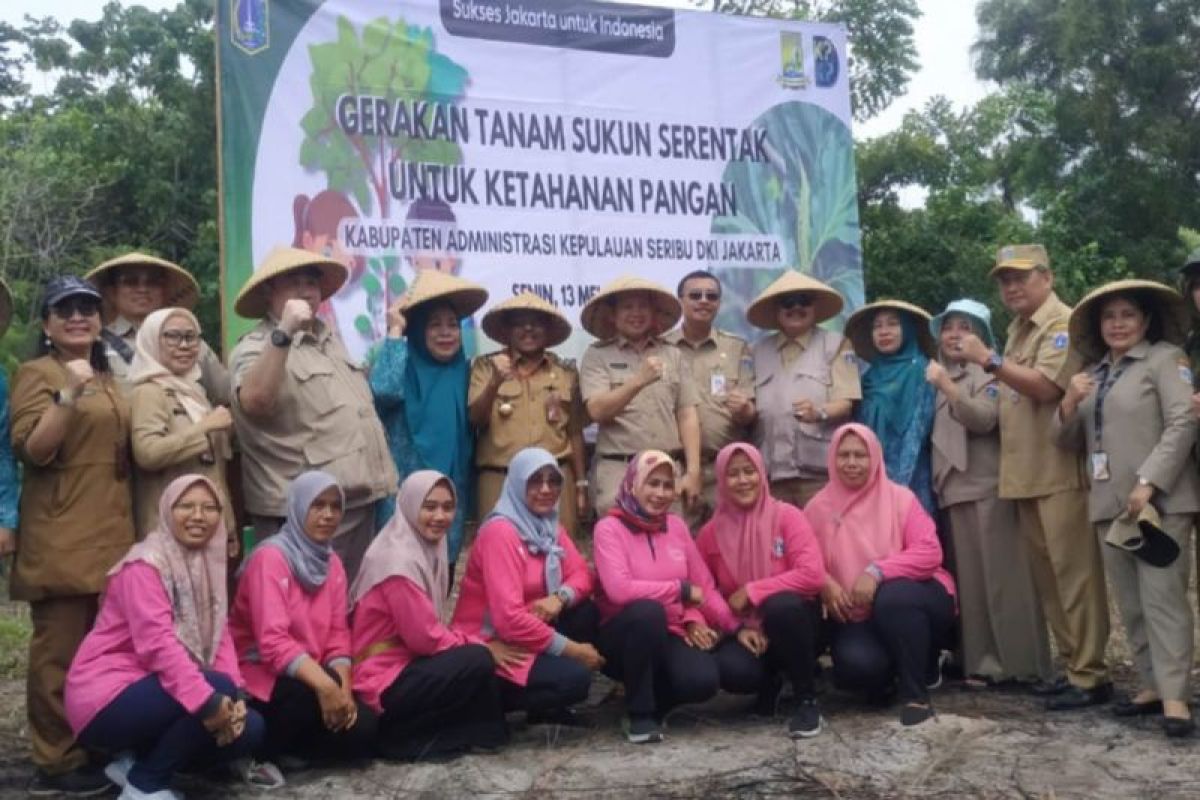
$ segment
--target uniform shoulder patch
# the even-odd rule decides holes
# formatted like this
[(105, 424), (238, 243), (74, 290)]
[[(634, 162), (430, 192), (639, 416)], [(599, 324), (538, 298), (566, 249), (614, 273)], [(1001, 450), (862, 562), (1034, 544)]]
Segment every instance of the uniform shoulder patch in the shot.
[(999, 393), (999, 389), (995, 383), (993, 383), (986, 386), (984, 391), (985, 396), (990, 399), (994, 399), (998, 397)]
[(850, 350), (846, 350), (842, 355), (842, 357), (845, 363), (853, 365), (857, 363), (857, 357), (854, 351)]
[(1053, 335), (1052, 344), (1053, 348), (1057, 350), (1063, 350), (1068, 346), (1069, 340), (1067, 332), (1063, 331)]
[(1177, 367), (1180, 378), (1189, 386), (1194, 386), (1194, 375), (1190, 361), (1187, 357), (1182, 356), (1177, 359)]

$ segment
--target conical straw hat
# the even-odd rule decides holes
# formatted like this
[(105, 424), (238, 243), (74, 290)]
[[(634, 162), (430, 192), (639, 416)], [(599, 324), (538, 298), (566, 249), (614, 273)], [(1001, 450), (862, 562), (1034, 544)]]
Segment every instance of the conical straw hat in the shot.
[(267, 292), (261, 289), (267, 281), (286, 273), (314, 266), (320, 270), (321, 300), (327, 299), (338, 291), (347, 279), (349, 273), (346, 267), (340, 263), (306, 250), (290, 247), (276, 247), (269, 252), (259, 267), (241, 289), (235, 301), (234, 309), (237, 314), (248, 319), (259, 319), (266, 316), (269, 308)]
[(825, 284), (808, 275), (792, 269), (787, 269), (752, 302), (746, 313), (748, 321), (756, 327), (771, 330), (778, 329), (777, 312), (777, 300), (782, 296), (798, 293), (812, 294), (814, 300), (815, 325), (839, 315), (844, 305), (844, 300), (838, 292)]
[(632, 276), (621, 276), (603, 287), (588, 302), (582, 310), (580, 317), (582, 327), (598, 339), (605, 340), (617, 336), (612, 300), (621, 294), (632, 292), (646, 292), (650, 294), (656, 313), (656, 319), (653, 328), (655, 335), (661, 335), (674, 327), (682, 315), (682, 307), (677, 298), (661, 285), (643, 278)]
[(1088, 363), (1100, 361), (1109, 350), (1100, 335), (1099, 326), (1099, 313), (1105, 299), (1122, 292), (1131, 292), (1148, 301), (1151, 314), (1157, 316), (1162, 325), (1162, 340), (1177, 345), (1183, 345), (1186, 340), (1190, 323), (1190, 316), (1186, 301), (1177, 291), (1167, 285), (1152, 281), (1136, 279), (1125, 279), (1105, 284), (1089, 293), (1076, 305), (1069, 319), (1068, 333), (1071, 347), (1077, 350)]
[(857, 355), (865, 361), (871, 361), (879, 355), (873, 343), (871, 328), (876, 312), (885, 309), (899, 311), (913, 316), (920, 350), (929, 358), (933, 358), (936, 351), (936, 344), (930, 329), (931, 315), (919, 307), (903, 301), (886, 299), (864, 305), (853, 312), (846, 322), (843, 333), (851, 342)]
[(515, 311), (530, 311), (539, 313), (544, 317), (547, 328), (547, 347), (554, 347), (567, 340), (571, 333), (571, 325), (565, 316), (553, 305), (536, 294), (526, 291), (500, 303), (490, 309), (482, 318), (481, 326), (486, 335), (495, 341), (506, 345), (510, 334), (510, 324), (507, 318)]
[(174, 263), (161, 258), (138, 252), (132, 252), (103, 262), (85, 274), (84, 278), (100, 288), (109, 280), (108, 272), (129, 266), (151, 266), (161, 268), (167, 280), (164, 293), (165, 307), (183, 307), (190, 310), (194, 308), (199, 299), (200, 289), (198, 282), (186, 269)]
[(443, 300), (451, 305), (460, 319), (471, 315), (487, 302), (488, 292), (480, 285), (439, 270), (427, 269), (419, 271), (407, 293), (403, 307), (407, 314), (420, 305), (437, 300)]

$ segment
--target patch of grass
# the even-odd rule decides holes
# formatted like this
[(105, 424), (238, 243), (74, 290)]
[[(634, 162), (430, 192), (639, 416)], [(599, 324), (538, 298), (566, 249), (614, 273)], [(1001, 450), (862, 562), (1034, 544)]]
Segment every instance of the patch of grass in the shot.
[(0, 613), (0, 678), (9, 679), (16, 679), (25, 677), (29, 640), (32, 631), (32, 627), (27, 613)]

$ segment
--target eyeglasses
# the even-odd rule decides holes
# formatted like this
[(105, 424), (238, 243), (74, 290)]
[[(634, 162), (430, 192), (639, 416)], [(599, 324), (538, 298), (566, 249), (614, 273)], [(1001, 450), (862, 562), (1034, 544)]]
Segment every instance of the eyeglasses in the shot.
[(85, 295), (65, 298), (52, 306), (51, 311), (58, 319), (69, 320), (77, 313), (81, 316), (87, 318), (98, 314), (100, 309), (100, 302), (92, 297)]
[(173, 507), (173, 510), (179, 512), (183, 515), (189, 517), (195, 515), (198, 511), (205, 516), (215, 516), (220, 514), (221, 510), (220, 506), (210, 503), (196, 504), (198, 503), (179, 503)]
[(564, 483), (563, 477), (557, 473), (553, 473), (546, 475), (535, 475), (528, 479), (527, 484), (527, 489), (535, 489), (544, 487), (552, 489), (561, 489)]
[(807, 308), (813, 304), (813, 298), (806, 294), (793, 294), (782, 297), (778, 302), (779, 307), (783, 309), (790, 309), (798, 307), (803, 308)]
[(178, 348), (182, 346), (191, 347), (196, 345), (200, 340), (200, 335), (194, 331), (166, 330), (161, 333), (162, 339), (172, 347)]
[(706, 300), (710, 302), (718, 302), (721, 298), (721, 292), (714, 290), (703, 291), (701, 290), (690, 290), (686, 295), (688, 299), (694, 302), (698, 302), (702, 300)]
[(165, 285), (165, 279), (163, 275), (156, 273), (133, 273), (125, 272), (117, 275), (116, 282), (118, 286), (129, 288), (137, 288), (141, 287), (150, 288), (157, 288)]

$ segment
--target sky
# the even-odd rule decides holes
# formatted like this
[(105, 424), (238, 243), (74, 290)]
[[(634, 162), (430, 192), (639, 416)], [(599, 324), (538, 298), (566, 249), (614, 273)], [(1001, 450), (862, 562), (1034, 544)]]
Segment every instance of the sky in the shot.
[[(919, 0), (922, 16), (915, 25), (916, 42), (919, 53), (920, 71), (913, 77), (906, 95), (898, 99), (884, 112), (855, 129), (856, 139), (878, 136), (898, 126), (907, 111), (921, 107), (936, 94), (945, 95), (960, 107), (972, 104), (987, 93), (988, 87), (975, 79), (969, 49), (976, 37), (975, 0)], [(19, 25), (25, 14), (56, 17), (65, 23), (77, 18), (98, 19), (107, 0), (3, 0), (0, 4), (0, 20)], [(687, 8), (695, 7), (684, 0), (638, 0), (641, 4)], [(172, 8), (178, 0), (139, 0), (141, 4), (150, 8)]]

